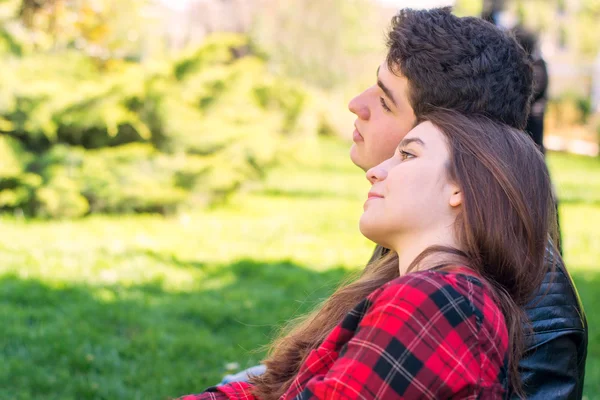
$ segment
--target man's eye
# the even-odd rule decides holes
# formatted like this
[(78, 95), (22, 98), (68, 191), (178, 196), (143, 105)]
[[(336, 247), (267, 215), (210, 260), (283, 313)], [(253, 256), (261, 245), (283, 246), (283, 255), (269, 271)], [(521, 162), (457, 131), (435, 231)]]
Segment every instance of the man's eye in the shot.
[(387, 105), (385, 102), (384, 98), (382, 97), (380, 97), (380, 101), (381, 105), (387, 112), (391, 112), (391, 110)]

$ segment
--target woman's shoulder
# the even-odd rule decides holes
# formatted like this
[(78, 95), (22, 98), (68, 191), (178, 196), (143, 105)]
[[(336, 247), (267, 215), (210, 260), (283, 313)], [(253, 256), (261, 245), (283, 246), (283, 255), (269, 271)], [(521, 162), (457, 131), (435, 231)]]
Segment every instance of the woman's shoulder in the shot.
[[(504, 376), (506, 368), (505, 362), (509, 346), (508, 333), (503, 314), (494, 299), (490, 286), (483, 277), (464, 267), (456, 267), (443, 270), (433, 270), (411, 273), (389, 282), (373, 293), (369, 300), (369, 310), (362, 325), (369, 325), (394, 337), (393, 343), (401, 343), (406, 349), (420, 342), (417, 359), (430, 366), (435, 366), (437, 372), (450, 387), (456, 383), (457, 376), (464, 378), (467, 386), (479, 390), (485, 386), (496, 387), (499, 376)], [(448, 375), (448, 365), (453, 365), (452, 372)], [(374, 341), (379, 335), (372, 335)], [(388, 347), (378, 344), (382, 349)]]
[(463, 293), (466, 289), (467, 293), (471, 291), (470, 287), (487, 288), (484, 284), (484, 279), (478, 273), (467, 267), (463, 266), (453, 266), (437, 269), (433, 269), (408, 273), (389, 282), (372, 294), (378, 293), (411, 290), (418, 290), (426, 292), (434, 292), (445, 288), (451, 287)]
[(456, 266), (447, 268), (409, 273), (386, 284), (371, 294), (368, 299), (372, 305), (381, 307), (387, 304), (397, 308), (408, 309), (418, 311), (425, 319), (442, 311), (449, 314), (458, 314), (463, 318), (468, 315), (473, 316), (480, 324), (484, 319), (495, 324), (503, 318), (500, 309), (495, 300), (490, 287), (478, 273), (464, 266)]

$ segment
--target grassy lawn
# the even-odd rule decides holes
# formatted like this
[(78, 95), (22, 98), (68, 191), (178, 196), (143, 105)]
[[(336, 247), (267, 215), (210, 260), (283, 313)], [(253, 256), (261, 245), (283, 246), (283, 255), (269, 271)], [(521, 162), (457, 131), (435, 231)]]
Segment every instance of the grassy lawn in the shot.
[[(157, 216), (95, 217), (73, 222), (28, 222), (6, 217), (0, 220), (0, 287), (1, 399), (163, 399), (204, 389), (230, 370), (257, 364), (263, 353), (259, 347), (267, 343), (282, 322), (310, 308), (330, 293), (336, 283), (351, 271), (363, 266), (374, 246), (358, 233), (357, 224), (368, 187), (365, 176), (348, 161), (348, 144), (326, 141), (313, 144), (311, 150), (295, 164), (273, 170), (265, 181), (232, 199), (228, 206), (167, 219)], [(600, 160), (551, 153), (548, 158), (562, 203), (560, 209), (566, 259), (584, 303), (591, 328), (586, 383), (587, 398), (600, 398), (600, 383), (600, 316), (592, 312), (600, 301)]]

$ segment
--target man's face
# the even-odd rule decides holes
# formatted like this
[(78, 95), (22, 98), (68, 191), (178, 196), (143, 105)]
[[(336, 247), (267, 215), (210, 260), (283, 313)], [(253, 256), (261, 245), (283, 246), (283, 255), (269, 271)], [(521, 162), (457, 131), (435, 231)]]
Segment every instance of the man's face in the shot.
[(353, 162), (365, 171), (379, 164), (393, 155), (397, 146), (404, 137), (414, 126), (417, 120), (408, 99), (408, 80), (403, 76), (398, 76), (390, 72), (385, 61), (377, 70), (377, 84), (370, 87), (350, 101), (349, 110), (357, 116), (353, 138), (354, 143), (350, 152), (350, 156)]

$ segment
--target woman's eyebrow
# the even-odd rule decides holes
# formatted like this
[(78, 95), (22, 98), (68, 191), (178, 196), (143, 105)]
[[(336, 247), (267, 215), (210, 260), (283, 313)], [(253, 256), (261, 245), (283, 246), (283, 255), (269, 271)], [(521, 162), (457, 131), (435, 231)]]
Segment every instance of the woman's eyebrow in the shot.
[(419, 138), (404, 138), (400, 143), (398, 147), (400, 149), (412, 143), (415, 143), (421, 145), (422, 147), (426, 147), (425, 143)]

